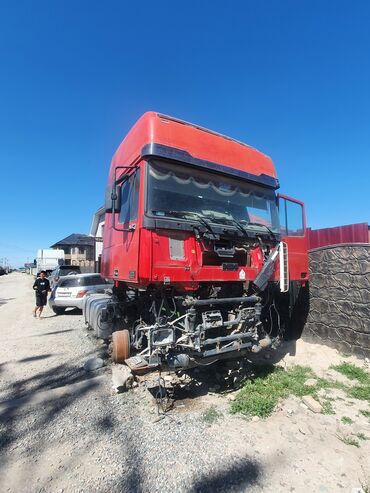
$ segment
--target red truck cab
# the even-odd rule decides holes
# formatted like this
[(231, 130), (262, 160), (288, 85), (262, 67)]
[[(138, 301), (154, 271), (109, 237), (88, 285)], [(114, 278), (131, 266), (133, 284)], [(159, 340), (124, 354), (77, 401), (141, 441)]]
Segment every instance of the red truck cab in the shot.
[[(194, 365), (199, 359), (224, 358), (237, 351), (259, 351), (263, 345), (270, 346), (288, 334), (296, 298), (308, 281), (308, 258), (304, 203), (278, 193), (279, 183), (272, 159), (251, 147), (228, 137), (180, 120), (149, 111), (137, 121), (119, 147), (112, 160), (106, 194), (106, 212), (102, 259), (102, 275), (115, 281), (115, 292), (109, 308), (104, 308), (103, 319), (113, 334), (113, 341), (122, 349), (118, 360), (127, 358), (133, 348), (144, 351), (146, 364)], [(271, 305), (278, 315), (271, 315)]]

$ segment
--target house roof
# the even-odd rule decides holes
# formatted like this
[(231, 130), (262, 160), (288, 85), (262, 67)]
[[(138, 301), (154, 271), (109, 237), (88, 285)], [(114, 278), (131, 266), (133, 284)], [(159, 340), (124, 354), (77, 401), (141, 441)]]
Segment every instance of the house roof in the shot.
[(88, 246), (93, 246), (95, 241), (94, 238), (85, 234), (76, 234), (74, 233), (59, 241), (51, 246), (51, 248), (54, 248), (60, 246), (73, 246), (77, 245)]

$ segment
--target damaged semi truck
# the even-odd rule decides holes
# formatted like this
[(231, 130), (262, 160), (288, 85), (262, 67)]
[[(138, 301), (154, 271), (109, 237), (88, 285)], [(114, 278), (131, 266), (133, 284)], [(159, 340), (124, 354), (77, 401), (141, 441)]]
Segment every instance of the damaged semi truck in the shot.
[(299, 201), (276, 193), (279, 183), (272, 160), (252, 147), (220, 134), (174, 118), (148, 111), (139, 119), (118, 148), (112, 160), (106, 193), (105, 218), (101, 272), (104, 277), (115, 281), (112, 293), (88, 296), (84, 308), (85, 321), (103, 340), (112, 337), (114, 362), (126, 362), (132, 367), (183, 369), (212, 363), (222, 359), (241, 358), (268, 348), (275, 348), (284, 340), (298, 338), (304, 316), (308, 285), (308, 263), (304, 205)]

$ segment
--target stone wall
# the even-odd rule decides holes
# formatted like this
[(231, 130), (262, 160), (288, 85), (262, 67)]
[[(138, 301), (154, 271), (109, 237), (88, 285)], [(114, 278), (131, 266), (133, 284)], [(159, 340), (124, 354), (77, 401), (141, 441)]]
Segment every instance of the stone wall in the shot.
[(313, 250), (309, 253), (310, 275), (310, 304), (308, 318), (302, 336), (306, 340), (313, 342), (320, 342), (334, 347), (347, 354), (352, 353), (362, 356), (370, 357), (370, 244), (348, 244), (325, 247)]

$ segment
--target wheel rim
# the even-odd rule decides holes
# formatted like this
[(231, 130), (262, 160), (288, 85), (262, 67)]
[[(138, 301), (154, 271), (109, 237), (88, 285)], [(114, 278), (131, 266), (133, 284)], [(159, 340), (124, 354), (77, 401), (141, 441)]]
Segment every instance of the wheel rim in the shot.
[(112, 337), (113, 347), (112, 358), (115, 363), (124, 363), (125, 359), (128, 359), (130, 354), (130, 344), (129, 331), (127, 330), (114, 331)]

